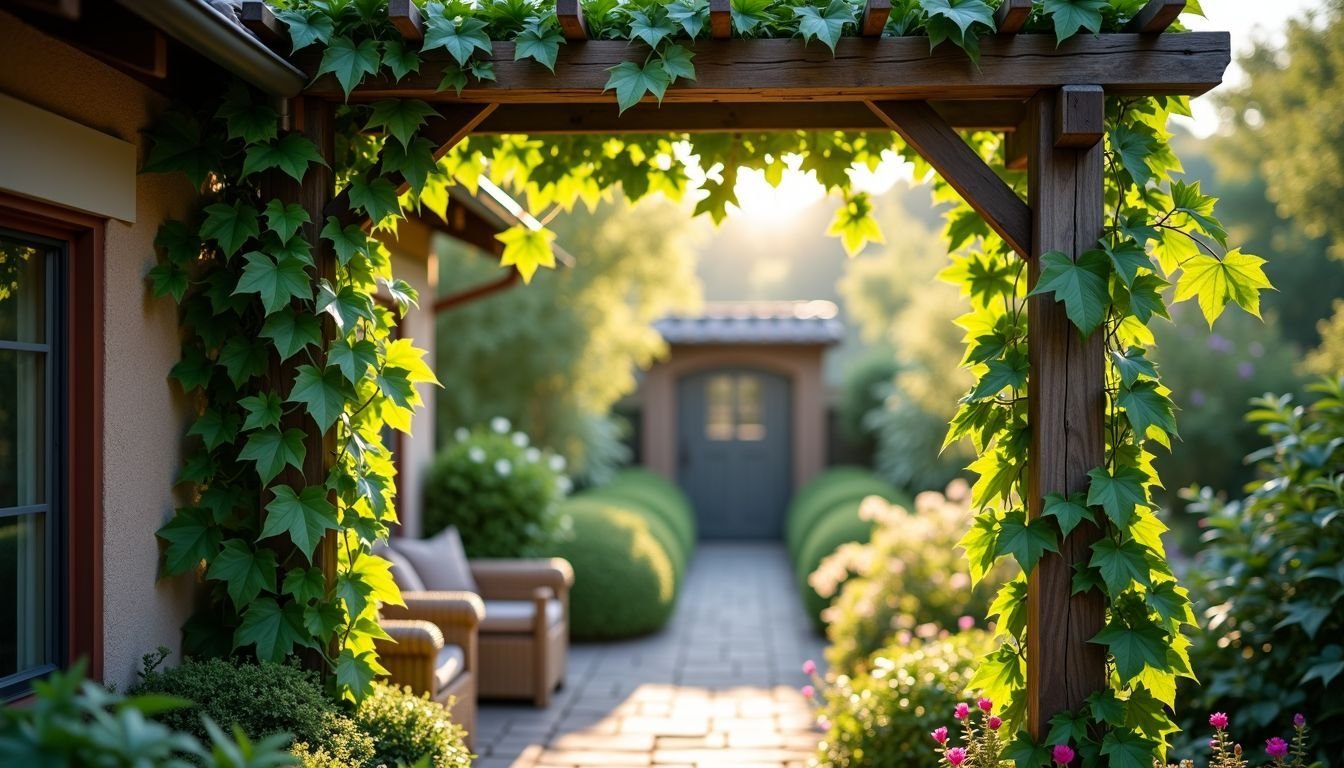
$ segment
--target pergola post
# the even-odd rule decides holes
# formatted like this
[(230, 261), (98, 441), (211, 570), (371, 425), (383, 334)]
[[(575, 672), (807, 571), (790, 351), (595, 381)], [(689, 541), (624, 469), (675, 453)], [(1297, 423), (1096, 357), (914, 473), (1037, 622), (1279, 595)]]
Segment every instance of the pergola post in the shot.
[[(1030, 519), (1040, 515), (1046, 493), (1070, 494), (1087, 489), (1088, 471), (1104, 463), (1104, 337), (1099, 330), (1084, 340), (1052, 294), (1028, 298), (1029, 356), (1029, 416), (1031, 427), (1026, 500)], [(1028, 283), (1034, 287), (1039, 276), (1040, 254), (1059, 250), (1075, 259), (1084, 251), (1095, 248), (1103, 227), (1103, 147), (1100, 137), (1104, 105), (1100, 88), (1070, 88), (1040, 93), (1029, 102), (1027, 118), (1029, 201), (1032, 212), (1032, 243)], [(1073, 565), (1090, 561), (1092, 544), (1103, 534), (1097, 526), (1084, 521), (1061, 544), (1059, 554), (1046, 553), (1029, 579), (1027, 664), (1028, 726), (1034, 738), (1043, 737), (1054, 714), (1082, 707), (1088, 695), (1107, 686), (1105, 649), (1088, 641), (1104, 628), (1105, 598), (1097, 590), (1072, 595)], [(1089, 143), (1082, 137), (1092, 127), (1098, 128)]]

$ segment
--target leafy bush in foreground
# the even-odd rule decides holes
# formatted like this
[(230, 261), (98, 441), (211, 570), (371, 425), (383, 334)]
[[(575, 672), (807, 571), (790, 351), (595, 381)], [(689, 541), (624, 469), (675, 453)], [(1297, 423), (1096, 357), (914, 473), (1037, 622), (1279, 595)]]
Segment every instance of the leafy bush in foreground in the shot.
[(376, 682), (372, 693), (359, 703), (354, 719), (359, 728), (371, 737), (375, 745), (374, 765), (416, 765), (425, 768), (469, 768), (473, 756), (464, 744), (465, 731), (451, 720), (449, 709), (423, 695), (417, 696), (409, 689)]

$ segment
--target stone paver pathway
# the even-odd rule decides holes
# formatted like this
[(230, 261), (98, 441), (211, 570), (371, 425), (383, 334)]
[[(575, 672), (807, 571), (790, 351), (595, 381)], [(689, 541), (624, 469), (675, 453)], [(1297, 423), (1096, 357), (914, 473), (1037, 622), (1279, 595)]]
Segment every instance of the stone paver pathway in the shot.
[(567, 684), (544, 711), (525, 706), (486, 704), (479, 710), (475, 748), (478, 768), (623, 768), (627, 766), (680, 766), (686, 768), (799, 768), (813, 754), (818, 736), (811, 707), (798, 691), (806, 681), (800, 667), (806, 658), (819, 659), (823, 641), (808, 628), (782, 544), (701, 544), (689, 569), (676, 612), (666, 628), (654, 636), (616, 643), (572, 646)]

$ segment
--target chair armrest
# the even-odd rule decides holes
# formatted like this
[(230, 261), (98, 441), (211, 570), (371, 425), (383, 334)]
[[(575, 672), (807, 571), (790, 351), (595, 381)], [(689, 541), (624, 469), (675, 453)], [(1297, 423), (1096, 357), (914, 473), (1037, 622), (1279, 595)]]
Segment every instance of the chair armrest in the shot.
[(437, 654), (444, 646), (444, 638), (436, 625), (425, 621), (383, 619), (379, 624), (391, 639), (375, 639), (375, 648), (388, 672), (388, 680), (396, 686), (409, 686), (416, 693), (435, 694), (434, 678)]
[(550, 589), (554, 597), (566, 602), (574, 579), (573, 569), (567, 561), (561, 558), (543, 559), (483, 559), (470, 561), (469, 565), (483, 597), (504, 600), (531, 600), (537, 587), (546, 587)]
[(474, 648), (477, 628), (486, 613), (481, 596), (468, 592), (442, 591), (403, 592), (404, 606), (383, 605), (381, 612), (384, 619), (409, 619), (425, 621), (435, 625), (441, 633), (445, 643)]

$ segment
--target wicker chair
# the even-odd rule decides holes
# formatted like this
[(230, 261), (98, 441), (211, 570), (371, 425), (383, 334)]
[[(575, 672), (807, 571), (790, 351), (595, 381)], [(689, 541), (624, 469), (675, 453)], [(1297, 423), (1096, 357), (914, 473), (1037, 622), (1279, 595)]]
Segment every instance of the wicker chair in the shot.
[[(388, 555), (393, 564), (392, 574), (408, 603), (427, 589), (462, 589), (479, 594), (484, 602), (484, 616), (478, 627), (478, 665), (474, 667), (477, 693), (482, 698), (507, 699), (531, 699), (535, 706), (548, 707), (552, 692), (564, 683), (568, 646), (569, 591), (574, 579), (571, 565), (563, 559), (513, 560), (467, 560), (455, 530), (450, 528), (429, 540), (393, 539)], [(410, 612), (409, 618), (427, 618)]]
[(381, 609), (381, 626), (392, 639), (376, 641), (377, 651), (392, 683), (410, 686), (415, 693), (428, 693), (432, 699), (451, 707), (452, 719), (466, 730), (469, 746), (475, 729), (478, 670), (479, 666), (478, 630), (485, 608), (479, 596), (464, 592), (426, 592), (404, 593), (405, 606), (384, 605)]

